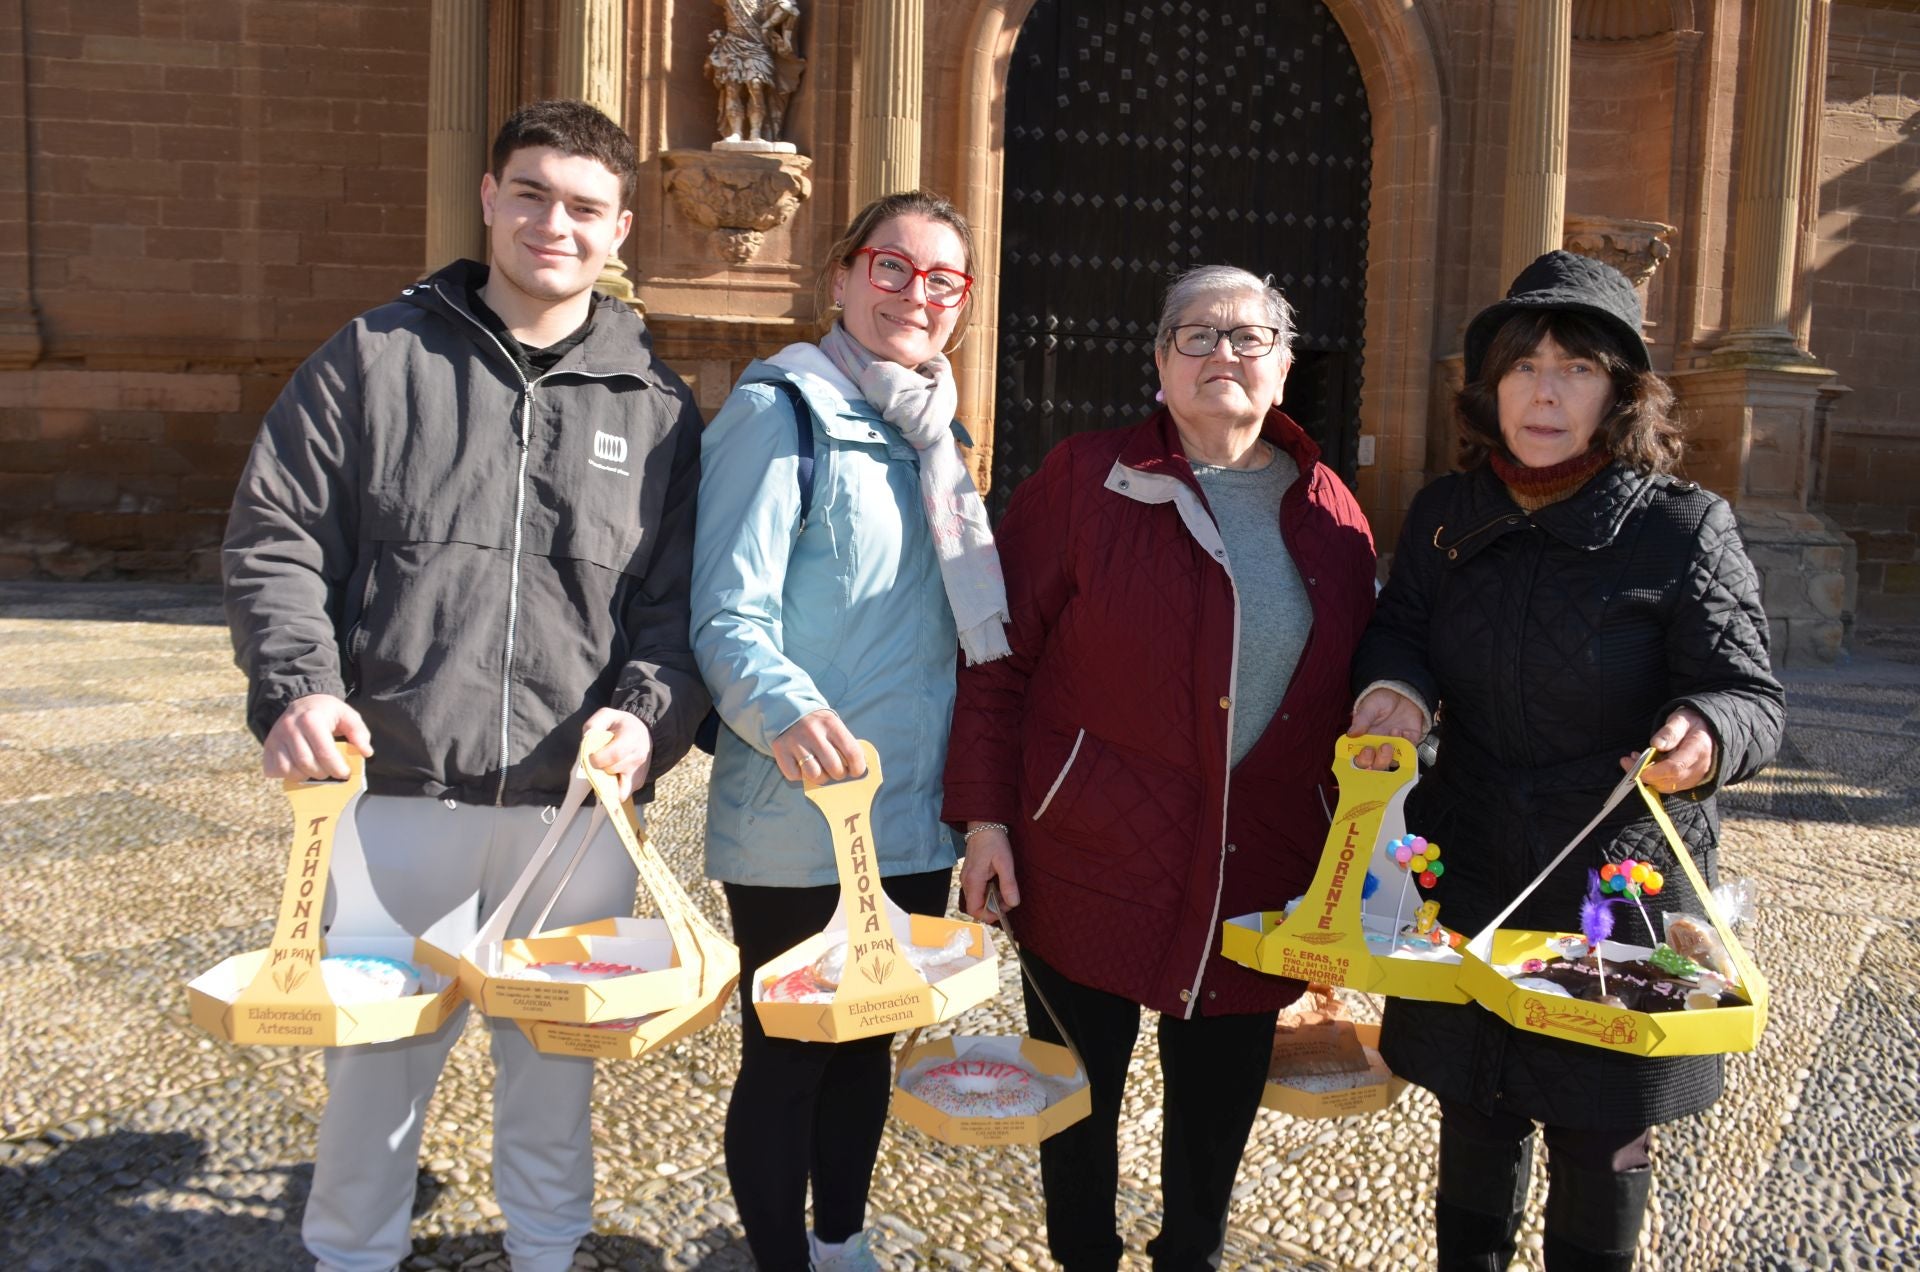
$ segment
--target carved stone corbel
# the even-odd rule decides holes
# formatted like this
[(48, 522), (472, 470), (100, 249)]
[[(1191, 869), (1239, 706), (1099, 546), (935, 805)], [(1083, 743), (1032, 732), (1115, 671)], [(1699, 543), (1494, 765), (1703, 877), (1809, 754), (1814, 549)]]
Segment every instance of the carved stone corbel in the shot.
[(1566, 250), (1598, 260), (1618, 270), (1638, 289), (1644, 289), (1662, 261), (1670, 255), (1672, 250), (1667, 240), (1675, 231), (1675, 226), (1653, 221), (1570, 213), (1565, 216), (1564, 245)]
[(661, 153), (666, 190), (684, 217), (710, 231), (710, 242), (717, 257), (735, 266), (753, 260), (763, 243), (766, 233), (786, 224), (811, 192), (810, 159), (802, 155), (758, 152), (674, 150)]

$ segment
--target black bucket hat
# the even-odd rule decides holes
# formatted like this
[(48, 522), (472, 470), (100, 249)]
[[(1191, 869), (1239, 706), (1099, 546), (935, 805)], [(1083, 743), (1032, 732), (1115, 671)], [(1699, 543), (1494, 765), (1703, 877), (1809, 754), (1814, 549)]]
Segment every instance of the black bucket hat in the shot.
[(1506, 321), (1518, 313), (1555, 310), (1568, 311), (1598, 319), (1619, 338), (1622, 353), (1630, 364), (1643, 371), (1652, 369), (1649, 352), (1642, 336), (1643, 308), (1633, 284), (1619, 271), (1597, 259), (1557, 249), (1538, 257), (1515, 278), (1505, 298), (1481, 311), (1467, 327), (1464, 344), (1464, 371), (1467, 384), (1476, 382), (1491, 343)]

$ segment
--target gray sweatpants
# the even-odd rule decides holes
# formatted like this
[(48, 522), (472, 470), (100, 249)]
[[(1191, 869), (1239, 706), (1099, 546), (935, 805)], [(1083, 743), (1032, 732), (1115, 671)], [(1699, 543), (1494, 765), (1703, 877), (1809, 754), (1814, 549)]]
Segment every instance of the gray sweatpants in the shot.
[[(329, 932), (341, 936), (412, 934), (457, 955), (520, 875), (547, 832), (542, 809), (452, 805), (435, 799), (363, 796), (358, 806), (357, 835), (342, 833), (336, 842), (329, 891)], [(409, 1225), (425, 1111), (443, 1066), (468, 1017), (465, 1005), (434, 1035), (385, 1044), (329, 1049), (325, 1054), (328, 1095), (301, 1236), (321, 1272), (389, 1272), (410, 1255)], [(593, 1075), (592, 1060), (540, 1054), (510, 1020), (492, 1024), (495, 1195), (507, 1224), (505, 1245), (515, 1272), (565, 1272), (591, 1224), (593, 1173), (589, 1112)], [(598, 825), (590, 849), (547, 921), (550, 927), (633, 913), (637, 872), (614, 832), (591, 806), (582, 808), (509, 933), (525, 936), (583, 833)]]

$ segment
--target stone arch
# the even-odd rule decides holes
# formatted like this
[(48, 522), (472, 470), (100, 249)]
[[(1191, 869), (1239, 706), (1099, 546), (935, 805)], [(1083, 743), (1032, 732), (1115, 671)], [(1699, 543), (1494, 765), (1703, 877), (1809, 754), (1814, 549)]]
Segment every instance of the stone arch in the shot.
[[(1406, 504), (1425, 481), (1430, 382), (1433, 373), (1442, 109), (1436, 48), (1423, 7), (1396, 0), (1325, 0), (1359, 62), (1373, 120), (1372, 192), (1368, 249), (1365, 381), (1360, 404), (1361, 435), (1375, 439), (1375, 460), (1360, 470), (1358, 492), (1383, 547), (1391, 547)], [(926, 41), (928, 73), (923, 174), (927, 184), (952, 194), (975, 228), (977, 269), (971, 332), (955, 359), (962, 413), (981, 442), (973, 461), (983, 480), (990, 471), (997, 321), (1006, 79), (1014, 44), (1034, 0), (974, 0), (929, 7)]]

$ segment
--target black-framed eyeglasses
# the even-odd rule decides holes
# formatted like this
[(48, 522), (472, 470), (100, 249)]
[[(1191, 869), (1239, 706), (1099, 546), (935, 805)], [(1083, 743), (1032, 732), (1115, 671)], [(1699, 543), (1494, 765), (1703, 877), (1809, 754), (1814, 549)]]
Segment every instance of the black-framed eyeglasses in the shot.
[(1222, 336), (1226, 337), (1236, 356), (1249, 358), (1262, 356), (1274, 349), (1279, 333), (1278, 328), (1246, 324), (1225, 331), (1209, 325), (1190, 324), (1177, 326), (1172, 331), (1172, 347), (1180, 354), (1191, 357), (1208, 357), (1215, 351)]
[(956, 270), (939, 267), (919, 269), (907, 255), (890, 249), (869, 246), (858, 249), (856, 255), (868, 256), (868, 280), (877, 288), (892, 293), (905, 292), (915, 277), (924, 279), (927, 304), (940, 308), (953, 308), (965, 302), (973, 280), (971, 276)]

